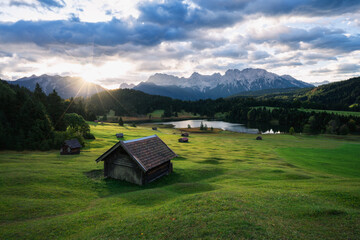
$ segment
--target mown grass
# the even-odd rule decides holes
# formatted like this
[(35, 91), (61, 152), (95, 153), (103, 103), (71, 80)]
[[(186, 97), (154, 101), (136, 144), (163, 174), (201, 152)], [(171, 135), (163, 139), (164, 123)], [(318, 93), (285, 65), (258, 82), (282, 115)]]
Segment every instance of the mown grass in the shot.
[[(0, 239), (217, 239), (359, 239), (360, 233), (360, 141), (315, 136), (266, 135), (262, 141), (256, 141), (254, 135), (225, 132), (214, 134), (191, 134), (188, 144), (178, 143), (179, 131), (167, 128), (155, 130), (144, 126), (132, 127), (106, 123), (102, 125), (92, 125), (91, 129), (97, 139), (89, 142), (79, 156), (59, 156), (58, 151), (40, 152), (20, 152), (4, 151), (0, 153)], [(125, 140), (157, 134), (180, 156), (173, 160), (174, 173), (143, 187), (111, 179), (103, 179), (102, 174), (103, 165), (94, 163), (96, 158), (118, 141), (114, 135), (118, 132), (124, 132)]]

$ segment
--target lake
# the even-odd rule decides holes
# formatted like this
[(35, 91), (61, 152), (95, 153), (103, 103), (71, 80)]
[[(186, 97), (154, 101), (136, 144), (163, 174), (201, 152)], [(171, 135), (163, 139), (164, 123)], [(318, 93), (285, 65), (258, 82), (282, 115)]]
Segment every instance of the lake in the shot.
[(222, 121), (199, 120), (198, 120), (181, 120), (183, 121), (178, 121), (162, 122), (158, 124), (170, 124), (174, 125), (175, 128), (187, 128), (189, 124), (192, 127), (200, 127), (201, 123), (201, 122), (209, 128), (214, 127), (212, 128), (217, 128), (229, 131), (244, 133), (256, 134), (260, 132), (264, 134), (276, 134), (281, 132), (277, 129), (274, 129), (269, 126), (265, 128), (263, 127), (259, 128), (255, 128), (247, 127), (245, 124), (233, 123)]

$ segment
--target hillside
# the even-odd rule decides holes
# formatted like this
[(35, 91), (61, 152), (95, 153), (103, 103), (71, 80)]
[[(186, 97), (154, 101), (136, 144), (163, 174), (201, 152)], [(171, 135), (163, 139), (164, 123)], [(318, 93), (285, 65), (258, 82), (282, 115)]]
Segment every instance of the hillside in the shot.
[(59, 156), (59, 150), (44, 152), (0, 152), (0, 203), (0, 239), (223, 239), (357, 239), (360, 234), (360, 166), (357, 160), (360, 153), (358, 140), (344, 137), (340, 139), (299, 135), (266, 135), (262, 141), (256, 141), (254, 135), (225, 132), (218, 134), (191, 134), (189, 144), (181, 144), (177, 141), (180, 135), (179, 130), (159, 128), (156, 134), (179, 156), (173, 160), (174, 173), (142, 187), (128, 183), (103, 177), (103, 163), (96, 164), (95, 159), (116, 143), (115, 133), (123, 132), (126, 140), (152, 135), (156, 132), (148, 128), (139, 126), (135, 128), (128, 126), (120, 127), (116, 124), (99, 125), (90, 127), (97, 139), (88, 142), (80, 155)]
[(283, 95), (290, 95), (307, 92), (310, 89), (314, 89), (312, 88), (281, 88), (277, 89), (269, 89), (254, 91), (249, 91), (241, 92), (239, 93), (228, 97), (230, 100), (230, 98), (243, 97), (260, 97), (268, 95), (276, 95), (274, 96)]
[(140, 91), (135, 90), (131, 89), (118, 89), (114, 90), (104, 91), (93, 95), (86, 100), (86, 104), (98, 115), (102, 115), (106, 113), (110, 110), (114, 110), (116, 116), (135, 116), (139, 114), (145, 115), (152, 112), (157, 109), (166, 109), (170, 110), (170, 109), (173, 104), (174, 108), (172, 111), (181, 111), (181, 108), (177, 109), (175, 105), (181, 106), (181, 101), (172, 99), (168, 97), (147, 94)]
[(281, 93), (267, 94), (257, 97), (260, 99), (281, 99), (289, 101), (293, 101), (296, 100), (316, 104), (326, 109), (338, 110), (354, 110), (359, 111), (360, 99), (360, 77), (359, 77), (337, 82), (331, 83), (323, 85), (310, 89), (304, 89), (297, 91), (293, 91)]
[(27, 88), (32, 91), (35, 89), (36, 83), (38, 83), (46, 94), (51, 93), (55, 89), (61, 97), (65, 99), (78, 96), (87, 97), (99, 92), (106, 90), (99, 85), (91, 83), (85, 81), (80, 78), (74, 77), (64, 77), (56, 75), (55, 76), (45, 75), (38, 76), (34, 75), (30, 77), (21, 78), (15, 81), (7, 81), (11, 84), (16, 84)]

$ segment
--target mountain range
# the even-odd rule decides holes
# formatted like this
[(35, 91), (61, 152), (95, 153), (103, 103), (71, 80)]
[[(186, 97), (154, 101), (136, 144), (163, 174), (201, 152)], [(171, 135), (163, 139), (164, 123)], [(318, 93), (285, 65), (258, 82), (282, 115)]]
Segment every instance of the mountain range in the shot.
[(59, 95), (63, 98), (67, 99), (68, 98), (77, 96), (88, 97), (96, 93), (104, 91), (105, 89), (99, 85), (92, 83), (87, 82), (80, 78), (76, 77), (63, 77), (58, 75), (52, 76), (44, 74), (40, 76), (33, 75), (28, 77), (21, 78), (15, 81), (7, 81), (11, 84), (16, 84), (27, 88), (32, 91), (34, 91), (37, 82), (46, 94), (50, 93), (55, 89)]
[[(123, 83), (120, 86), (121, 89), (135, 89), (150, 94), (170, 97), (183, 100), (214, 99), (230, 96), (245, 92), (272, 89), (299, 88), (313, 87), (313, 85), (300, 81), (288, 75), (284, 75), (280, 76), (262, 69), (256, 69), (248, 68), (241, 71), (237, 69), (228, 69), (223, 76), (219, 72), (211, 75), (203, 75), (195, 72), (188, 78), (158, 73), (149, 77), (147, 81), (139, 83), (138, 85)], [(45, 93), (49, 94), (55, 89), (62, 98), (68, 98), (77, 96), (88, 97), (94, 94), (106, 90), (97, 84), (87, 82), (82, 79), (77, 77), (61, 76), (58, 75), (52, 76), (44, 74), (40, 76), (33, 75), (29, 77), (21, 78), (15, 81), (7, 81), (11, 84), (16, 84), (27, 88), (32, 91), (35, 89), (36, 83), (39, 83)]]
[(209, 98), (214, 99), (228, 96), (247, 91), (255, 91), (267, 89), (296, 88), (313, 87), (313, 85), (300, 81), (288, 75), (284, 75), (280, 76), (274, 73), (269, 72), (263, 69), (258, 69), (248, 68), (241, 71), (237, 69), (228, 69), (223, 76), (219, 72), (211, 75), (202, 75), (196, 72), (194, 72), (189, 78), (157, 73), (149, 77), (146, 82), (142, 82), (133, 88), (133, 89), (142, 91), (149, 94), (165, 96), (185, 100), (192, 100), (205, 99)]

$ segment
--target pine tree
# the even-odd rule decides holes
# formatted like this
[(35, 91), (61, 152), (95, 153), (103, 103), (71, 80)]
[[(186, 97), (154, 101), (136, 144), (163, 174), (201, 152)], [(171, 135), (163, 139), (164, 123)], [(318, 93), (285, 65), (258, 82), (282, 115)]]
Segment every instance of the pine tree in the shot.
[(124, 123), (122, 117), (120, 117), (119, 120), (119, 124), (120, 126), (124, 126)]
[(34, 92), (34, 97), (38, 100), (43, 104), (44, 104), (45, 107), (47, 103), (47, 97), (45, 93), (43, 91), (40, 85), (38, 84), (40, 83), (36, 83), (36, 84)]
[(64, 112), (65, 112), (63, 100), (61, 98), (57, 93), (55, 89), (54, 88), (53, 92), (48, 95), (47, 100), (47, 111), (55, 129), (55, 130), (62, 131), (66, 130), (66, 127), (65, 122), (63, 116)]

